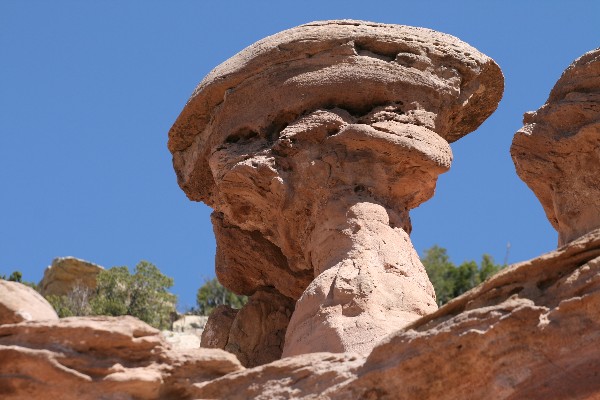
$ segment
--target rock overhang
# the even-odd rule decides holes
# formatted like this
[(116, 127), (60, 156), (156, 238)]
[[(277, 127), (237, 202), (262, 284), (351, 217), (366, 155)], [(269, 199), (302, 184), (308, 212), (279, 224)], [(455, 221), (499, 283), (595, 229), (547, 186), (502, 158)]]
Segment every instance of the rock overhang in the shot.
[(169, 133), (169, 145), (180, 185), (192, 200), (210, 201), (215, 186), (206, 160), (210, 151), (221, 143), (256, 137), (265, 137), (272, 141), (290, 123), (304, 115), (320, 109), (344, 108), (359, 119), (378, 107), (394, 104), (396, 114), (405, 114), (408, 123), (427, 127), (450, 143), (475, 129), (494, 111), (501, 97), (503, 86), (502, 73), (493, 60), (453, 36), (422, 28), (347, 20), (310, 23), (275, 34), (248, 47), (211, 71), (197, 87)]

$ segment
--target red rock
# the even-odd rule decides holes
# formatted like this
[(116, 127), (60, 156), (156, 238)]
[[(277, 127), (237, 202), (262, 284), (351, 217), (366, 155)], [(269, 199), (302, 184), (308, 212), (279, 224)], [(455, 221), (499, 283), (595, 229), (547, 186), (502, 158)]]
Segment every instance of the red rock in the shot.
[(53, 321), (25, 322), (0, 326), (0, 396), (3, 400), (28, 398), (37, 400), (121, 398), (158, 399), (189, 398), (194, 384), (243, 369), (234, 356), (221, 350), (203, 349), (180, 351), (172, 350), (155, 329), (132, 317), (74, 317)]
[[(180, 185), (190, 199), (203, 201), (215, 209), (213, 217), (217, 242), (217, 273), (222, 284), (238, 293), (252, 295), (263, 286), (298, 301), (285, 337), (284, 356), (318, 351), (354, 351), (366, 354), (381, 337), (436, 309), (433, 289), (408, 237), (410, 222), (408, 211), (432, 197), (438, 175), (449, 169), (452, 157), (449, 144), (477, 128), (495, 110), (503, 89), (503, 76), (493, 60), (454, 37), (426, 29), (355, 21), (325, 21), (303, 25), (260, 40), (216, 68), (201, 82), (169, 132), (169, 146)], [(251, 349), (242, 349), (239, 354), (250, 354)]]

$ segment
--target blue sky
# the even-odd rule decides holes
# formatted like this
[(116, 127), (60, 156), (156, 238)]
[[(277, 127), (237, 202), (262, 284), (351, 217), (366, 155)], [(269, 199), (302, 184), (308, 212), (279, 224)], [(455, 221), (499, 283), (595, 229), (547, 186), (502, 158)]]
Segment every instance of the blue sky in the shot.
[(212, 68), (253, 42), (273, 33), (314, 20), (349, 18), (426, 27), (455, 35), (495, 59), (505, 74), (506, 90), (498, 110), (477, 131), (452, 145), (455, 159), (451, 171), (440, 177), (435, 198), (413, 211), (413, 241), (419, 253), (435, 244), (446, 247), (456, 264), (488, 253), (502, 263), (510, 241), (509, 263), (530, 259), (556, 247), (557, 236), (531, 191), (516, 176), (509, 152), (512, 137), (521, 124), (523, 112), (540, 108), (562, 71), (577, 57), (600, 45), (600, 2), (592, 1), (456, 1), (308, 1), (298, 2), (236, 1), (46, 1), (0, 0), (0, 274), (19, 269), (27, 280), (40, 281), (44, 269), (55, 257), (72, 255), (108, 267), (119, 265), (133, 266), (141, 259), (149, 260), (174, 279), (181, 307), (194, 305), (196, 289), (214, 274), (214, 240), (207, 206), (189, 201), (177, 185), (166, 144), (167, 133), (195, 86)]

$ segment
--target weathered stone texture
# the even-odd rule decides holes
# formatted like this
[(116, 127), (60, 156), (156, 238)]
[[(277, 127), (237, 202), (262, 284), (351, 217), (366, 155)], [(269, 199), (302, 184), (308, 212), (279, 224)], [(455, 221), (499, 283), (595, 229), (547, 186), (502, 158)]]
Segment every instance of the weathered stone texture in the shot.
[(180, 351), (172, 350), (155, 329), (132, 317), (75, 317), (52, 321), (25, 322), (0, 326), (0, 397), (7, 400), (28, 399), (45, 400), (70, 399), (183, 399), (190, 398), (194, 384), (215, 378), (243, 368), (234, 356), (221, 350), (201, 349)]
[(559, 245), (563, 245), (600, 226), (600, 48), (585, 54), (573, 62), (565, 71), (552, 90), (546, 103), (537, 111), (526, 113), (523, 121), (525, 125), (515, 135), (511, 149), (511, 153), (519, 177), (525, 181), (541, 202), (549, 220), (559, 234)]
[(198, 398), (231, 398), (364, 399), (443, 399), (447, 400), (478, 399), (597, 399), (600, 395), (600, 318), (600, 230), (595, 230), (564, 247), (535, 259), (511, 266), (474, 289), (446, 304), (437, 311), (390, 335), (365, 358), (359, 355), (320, 353), (295, 356), (255, 368), (230, 374), (210, 382), (201, 383), (195, 386)]
[(454, 37), (427, 29), (354, 21), (327, 21), (307, 24), (264, 38), (217, 67), (200, 83), (170, 131), (169, 144), (179, 183), (190, 199), (202, 201), (214, 208), (213, 220), (217, 242), (217, 274), (224, 285), (237, 292), (249, 295), (266, 286), (297, 302), (286, 339), (284, 354), (289, 355), (315, 351), (358, 351), (366, 354), (382, 336), (435, 309), (434, 292), (408, 238), (411, 227), (408, 211), (432, 197), (438, 175), (449, 169), (453, 155), (448, 144), (474, 130), (494, 111), (502, 94), (503, 76), (493, 60)]

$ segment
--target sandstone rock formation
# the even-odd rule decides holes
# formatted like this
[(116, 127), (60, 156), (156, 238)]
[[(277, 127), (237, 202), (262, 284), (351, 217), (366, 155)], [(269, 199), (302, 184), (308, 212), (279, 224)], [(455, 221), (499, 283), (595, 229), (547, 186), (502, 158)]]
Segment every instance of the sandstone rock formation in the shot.
[[(169, 133), (169, 147), (180, 186), (191, 200), (203, 201), (215, 209), (213, 220), (217, 242), (216, 274), (224, 285), (239, 293), (253, 296), (264, 287), (297, 302), (285, 340), (284, 356), (319, 351), (355, 351), (367, 353), (377, 340), (413, 320), (437, 309), (433, 289), (408, 237), (411, 228), (408, 211), (433, 196), (437, 176), (449, 168), (452, 156), (449, 144), (475, 129), (494, 111), (502, 94), (503, 77), (494, 61), (454, 37), (426, 29), (346, 20), (311, 23), (276, 34), (252, 45), (213, 70), (199, 85)], [(271, 343), (272, 332), (261, 332), (247, 343)], [(249, 354), (249, 349), (243, 347), (238, 354)]]
[(494, 399), (597, 399), (600, 395), (600, 349), (598, 345), (600, 324), (600, 230), (596, 230), (557, 250), (532, 260), (511, 266), (474, 289), (448, 303), (435, 312), (390, 335), (365, 358), (359, 355), (320, 353), (292, 357), (195, 385), (194, 394), (197, 398), (258, 399), (285, 398), (308, 399)]
[(234, 356), (222, 350), (208, 349), (177, 351), (170, 348), (156, 329), (132, 317), (75, 317), (52, 321), (39, 321), (0, 325), (0, 396), (3, 400), (32, 399), (40, 400), (123, 399), (190, 399), (195, 384), (214, 379), (223, 375), (244, 369)]
[(533, 191), (542, 204), (549, 220), (559, 234), (559, 245), (563, 245), (600, 226), (600, 187), (599, 183), (600, 165), (600, 48), (585, 54), (570, 65), (565, 71), (552, 90), (546, 102), (538, 111), (524, 114), (524, 126), (514, 137), (511, 152), (518, 174)]
[(84, 287), (92, 290), (96, 288), (96, 277), (98, 273), (104, 269), (104, 268), (90, 262), (72, 257), (62, 257), (54, 259), (51, 265), (46, 268), (44, 275), (39, 284), (40, 291), (44, 296), (55, 295), (62, 296), (70, 292), (76, 285), (80, 285)]
[(50, 320), (56, 320), (58, 317), (53, 307), (38, 293), (33, 289), (20, 283), (0, 280), (0, 325), (17, 323), (25, 321)]
[(285, 334), (294, 306), (293, 301), (271, 288), (261, 288), (250, 298), (248, 303), (240, 310), (236, 310), (224, 305), (217, 307), (211, 315), (202, 336), (201, 347), (224, 349), (236, 355), (244, 367), (252, 367), (270, 362), (279, 359), (282, 353)]
[(207, 348), (212, 348), (225, 349), (229, 339), (229, 333), (234, 320), (239, 310), (230, 307), (226, 305), (218, 305), (212, 312), (204, 328), (201, 339), (201, 346)]

